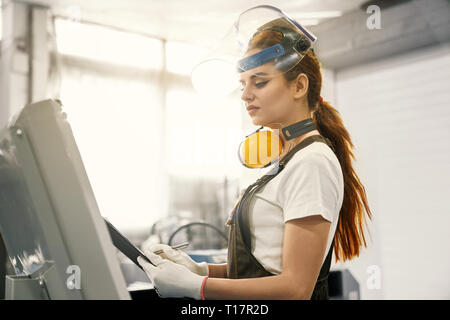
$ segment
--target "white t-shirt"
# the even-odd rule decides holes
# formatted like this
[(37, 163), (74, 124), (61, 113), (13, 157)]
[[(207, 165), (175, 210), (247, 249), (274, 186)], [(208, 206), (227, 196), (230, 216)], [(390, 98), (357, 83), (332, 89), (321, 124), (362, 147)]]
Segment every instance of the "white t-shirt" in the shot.
[(276, 274), (280, 274), (282, 269), (282, 249), (285, 223), (290, 220), (319, 214), (331, 222), (326, 251), (323, 258), (322, 263), (325, 259), (331, 245), (335, 232), (343, 200), (344, 190), (343, 174), (339, 161), (330, 147), (322, 142), (314, 142), (297, 152), (290, 160), (282, 171), (255, 194), (250, 204), (249, 220), (250, 228), (252, 253), (267, 271)]

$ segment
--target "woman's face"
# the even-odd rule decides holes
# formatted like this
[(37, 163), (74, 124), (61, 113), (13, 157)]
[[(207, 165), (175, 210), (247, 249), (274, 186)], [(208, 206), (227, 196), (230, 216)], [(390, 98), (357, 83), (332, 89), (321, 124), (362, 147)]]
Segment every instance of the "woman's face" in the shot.
[[(266, 126), (274, 128), (278, 128), (287, 122), (294, 112), (296, 106), (293, 94), (292, 84), (289, 84), (284, 77), (283, 74), (274, 68), (273, 63), (268, 63), (240, 74), (240, 80), (242, 93), (241, 98), (245, 103), (245, 106), (253, 124), (259, 126)], [(248, 52), (247, 56), (253, 54), (260, 50), (256, 49)]]

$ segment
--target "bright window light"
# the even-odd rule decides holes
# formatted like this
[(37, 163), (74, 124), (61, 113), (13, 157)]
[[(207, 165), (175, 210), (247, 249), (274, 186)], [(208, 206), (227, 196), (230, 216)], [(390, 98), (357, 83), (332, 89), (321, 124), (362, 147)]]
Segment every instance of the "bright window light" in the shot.
[(318, 11), (316, 12), (305, 12), (294, 14), (293, 15), (294, 18), (300, 20), (305, 19), (309, 19), (328, 18), (338, 17), (342, 16), (342, 11)]
[(170, 72), (179, 74), (190, 75), (193, 68), (209, 51), (208, 49), (188, 44), (177, 42), (167, 42), (166, 47), (166, 56), (167, 70)]
[(104, 27), (79, 23), (73, 21), (61, 19), (56, 19), (55, 23), (57, 39), (58, 51), (62, 54), (81, 57), (119, 65), (128, 66), (145, 69), (162, 69), (162, 44), (160, 40), (129, 33), (114, 30)]
[(221, 97), (226, 96), (238, 88), (239, 84), (239, 77), (235, 65), (225, 59), (224, 60), (216, 59), (210, 59), (205, 61), (201, 64), (197, 65), (192, 74), (192, 83), (194, 88), (199, 94), (212, 97), (216, 96)]
[(105, 76), (93, 71), (71, 67), (64, 67), (62, 71), (63, 78), (61, 90), (61, 100), (71, 126), (101, 213), (122, 230), (134, 231), (148, 228), (165, 214), (165, 206), (163, 186), (165, 181), (161, 169), (161, 149), (162, 115), (160, 97), (157, 85), (151, 83)]
[(241, 169), (237, 154), (238, 147), (243, 134), (241, 126), (241, 105), (238, 99), (231, 97), (213, 100), (199, 95), (191, 90), (175, 89), (169, 91), (167, 97), (166, 130), (168, 167), (171, 174), (179, 176), (216, 177), (231, 176), (238, 177)]

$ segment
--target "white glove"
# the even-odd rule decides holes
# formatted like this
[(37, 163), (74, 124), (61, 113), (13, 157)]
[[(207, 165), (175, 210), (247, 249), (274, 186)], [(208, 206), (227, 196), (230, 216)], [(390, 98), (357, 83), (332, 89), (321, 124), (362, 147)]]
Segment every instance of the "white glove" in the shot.
[(206, 262), (197, 263), (184, 252), (180, 250), (173, 249), (169, 246), (164, 244), (152, 244), (145, 248), (144, 252), (147, 256), (147, 252), (151, 252), (153, 253), (158, 250), (162, 250), (164, 254), (161, 254), (161, 257), (165, 258), (173, 262), (184, 266), (190, 270), (190, 271), (202, 276), (209, 276), (209, 268)]
[(178, 298), (185, 297), (193, 298), (198, 300), (203, 299), (202, 294), (204, 283), (208, 277), (198, 275), (190, 271), (186, 267), (163, 258), (151, 252), (147, 252), (146, 255), (155, 266), (154, 266), (141, 257), (138, 257), (137, 261), (143, 268), (151, 280), (159, 296), (163, 298), (172, 297)]

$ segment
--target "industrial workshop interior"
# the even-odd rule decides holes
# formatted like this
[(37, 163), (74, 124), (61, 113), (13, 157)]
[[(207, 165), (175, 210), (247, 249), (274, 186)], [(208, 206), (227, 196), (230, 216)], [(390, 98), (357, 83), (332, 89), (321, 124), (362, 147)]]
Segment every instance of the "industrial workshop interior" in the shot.
[[(450, 300), (450, 85), (450, 0), (320, 0), (227, 1), (174, 0), (0, 0), (0, 300), (135, 300), (192, 302), (200, 300)], [(269, 307), (260, 303), (257, 309), (263, 315)], [(228, 306), (215, 312), (239, 311)]]

